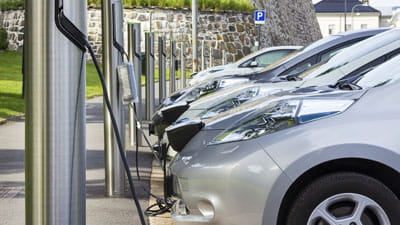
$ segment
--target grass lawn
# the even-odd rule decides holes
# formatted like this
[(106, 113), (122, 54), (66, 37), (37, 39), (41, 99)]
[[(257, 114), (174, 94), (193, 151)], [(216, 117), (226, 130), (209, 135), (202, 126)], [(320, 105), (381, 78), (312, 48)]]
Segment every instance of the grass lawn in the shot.
[[(0, 52), (0, 119), (7, 118), (16, 115), (24, 113), (24, 100), (22, 97), (22, 52), (14, 52), (6, 51), (4, 52)], [(87, 67), (87, 84), (86, 93), (87, 97), (91, 97), (100, 96), (102, 92), (99, 80), (97, 74), (93, 65), (89, 63)]]
[[(6, 118), (24, 113), (24, 99), (22, 99), (22, 52), (13, 52), (5, 51), (0, 53), (0, 120)], [(87, 67), (87, 75), (86, 82), (87, 80), (86, 93), (87, 97), (90, 98), (102, 95), (102, 91), (99, 79), (97, 73), (93, 64), (88, 62)], [(156, 80), (158, 80), (158, 72), (156, 69), (155, 74)], [(145, 77), (142, 75), (142, 84), (144, 84)], [(181, 72), (177, 71), (177, 77), (180, 77), (180, 73)], [(190, 75), (189, 71), (186, 73), (188, 78)], [(169, 79), (169, 74), (167, 71), (167, 79)]]

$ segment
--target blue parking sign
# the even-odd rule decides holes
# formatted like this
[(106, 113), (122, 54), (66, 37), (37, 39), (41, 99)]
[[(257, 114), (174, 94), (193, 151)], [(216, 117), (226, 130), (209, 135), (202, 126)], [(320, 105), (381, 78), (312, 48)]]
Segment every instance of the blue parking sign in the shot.
[(254, 18), (255, 24), (265, 24), (266, 16), (266, 11), (262, 10), (258, 10), (254, 12)]

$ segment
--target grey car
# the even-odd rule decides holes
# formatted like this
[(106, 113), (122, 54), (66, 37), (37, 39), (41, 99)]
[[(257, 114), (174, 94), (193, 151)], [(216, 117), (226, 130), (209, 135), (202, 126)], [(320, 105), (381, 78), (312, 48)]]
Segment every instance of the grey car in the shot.
[(318, 94), (308, 95), (283, 95), (231, 120), (217, 118), (207, 121), (171, 163), (170, 170), (172, 175), (174, 195), (179, 199), (174, 205), (173, 218), (180, 224), (315, 225), (400, 225), (400, 138), (400, 104), (397, 99), (400, 94), (400, 55), (365, 74), (341, 87), (349, 90), (325, 91), (321, 89)]

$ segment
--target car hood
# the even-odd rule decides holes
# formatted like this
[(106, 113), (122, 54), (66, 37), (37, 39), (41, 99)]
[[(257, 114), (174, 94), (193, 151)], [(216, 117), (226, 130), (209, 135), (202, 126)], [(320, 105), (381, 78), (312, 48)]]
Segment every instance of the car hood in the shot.
[(253, 116), (253, 114), (261, 110), (272, 102), (284, 100), (289, 99), (293, 99), (324, 98), (331, 98), (333, 97), (339, 99), (356, 99), (360, 98), (365, 91), (364, 90), (350, 91), (340, 90), (328, 87), (329, 86), (323, 86), (321, 87), (310, 87), (302, 88), (292, 91), (285, 91), (263, 98), (257, 100), (234, 109), (220, 114), (215, 117), (208, 119), (203, 121), (204, 125), (203, 130), (223, 130), (230, 126), (239, 120), (244, 120)]
[(300, 86), (303, 82), (300, 81), (296, 82), (291, 82), (269, 83), (255, 83), (253, 82), (235, 86), (223, 90), (209, 95), (194, 102), (190, 104), (190, 108), (179, 117), (177, 121), (181, 121), (195, 119), (199, 116), (199, 114), (210, 108), (222, 103), (247, 90), (253, 89), (253, 88), (258, 90), (257, 96), (250, 99), (246, 102), (244, 104), (248, 105), (249, 103), (257, 100), (263, 98), (270, 96), (282, 91), (291, 90)]

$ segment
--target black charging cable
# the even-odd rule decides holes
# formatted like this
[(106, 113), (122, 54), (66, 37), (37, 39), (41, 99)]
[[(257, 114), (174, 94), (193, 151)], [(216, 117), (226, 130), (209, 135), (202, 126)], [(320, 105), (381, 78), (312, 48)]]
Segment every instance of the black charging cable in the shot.
[(118, 147), (123, 164), (125, 170), (127, 175), (131, 193), (137, 209), (141, 224), (146, 225), (146, 222), (137, 196), (129, 166), (124, 152), (124, 148), (121, 139), (120, 133), (118, 129), (117, 122), (110, 103), (109, 96), (103, 73), (102, 72), (99, 63), (91, 46), (87, 39), (85, 34), (70, 21), (65, 15), (63, 9), (63, 4), (61, 4), (60, 0), (55, 0), (55, 22), (57, 27), (63, 35), (76, 45), (80, 49), (84, 52), (88, 51), (93, 61), (99, 76), (101, 83), (104, 97), (106, 105), (110, 115), (113, 128), (116, 138)]

